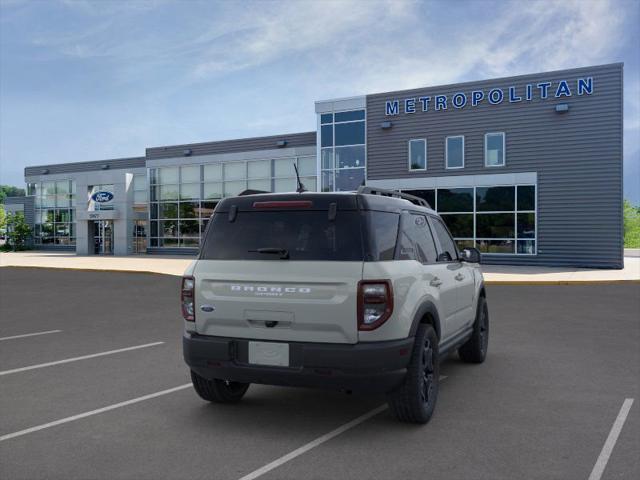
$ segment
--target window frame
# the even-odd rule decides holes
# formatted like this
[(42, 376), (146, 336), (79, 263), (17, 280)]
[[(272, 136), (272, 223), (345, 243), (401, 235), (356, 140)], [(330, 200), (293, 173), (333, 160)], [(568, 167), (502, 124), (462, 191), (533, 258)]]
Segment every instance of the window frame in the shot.
[[(488, 168), (497, 168), (506, 166), (506, 134), (503, 130), (503, 132), (488, 132), (484, 134), (484, 166)], [(501, 164), (491, 165), (487, 164), (488, 150), (488, 135), (502, 135), (502, 148), (503, 156)]]
[[(432, 232), (432, 236), (436, 245), (437, 254), (436, 263), (439, 264), (460, 263), (460, 253), (455, 239), (449, 230), (446, 224), (443, 219), (438, 216), (434, 215), (427, 215), (428, 220), (430, 228)], [(441, 254), (445, 252), (438, 236), (436, 232), (433, 223), (438, 221), (442, 223), (442, 225), (449, 236), (453, 244), (456, 256), (452, 260), (446, 261), (437, 261)]]
[[(465, 169), (465, 139), (464, 135), (454, 135), (450, 136), (445, 136), (445, 169), (450, 170)], [(449, 165), (449, 156), (448, 139), (461, 138), (462, 140), (462, 165), (453, 167)]]
[[(337, 172), (340, 171), (361, 169), (363, 173), (363, 178), (365, 185), (367, 178), (367, 111), (366, 107), (340, 109), (329, 112), (317, 113), (318, 117), (318, 128), (317, 132), (321, 135), (317, 143), (318, 145), (316, 157), (317, 159), (317, 180), (316, 187), (318, 192), (325, 192), (323, 182), (324, 174), (327, 174), (331, 181), (331, 189), (326, 191), (331, 192), (335, 192), (337, 183)], [(364, 144), (336, 145), (335, 136), (336, 134), (335, 129), (336, 125), (351, 123), (357, 122), (362, 122), (364, 129)], [(338, 168), (338, 163), (336, 157), (336, 148), (347, 147), (357, 147), (364, 146), (364, 165), (356, 167), (348, 167)], [(336, 114), (352, 112), (358, 111), (363, 111), (363, 118), (354, 120), (344, 120), (336, 121)], [(332, 141), (330, 146), (322, 146), (323, 137), (322, 134), (322, 127), (331, 126)], [(328, 169), (323, 168), (322, 159), (322, 152), (325, 150), (331, 151), (332, 160), (332, 168)], [(322, 123), (322, 116), (331, 114), (331, 121)]]
[[(426, 138), (412, 138), (407, 141), (408, 165), (408, 172), (422, 172), (427, 171), (428, 167), (428, 159), (427, 155), (428, 151), (428, 142)], [(412, 168), (411, 159), (411, 146), (412, 142), (418, 142), (416, 141), (424, 142), (424, 154), (425, 164), (424, 168)]]

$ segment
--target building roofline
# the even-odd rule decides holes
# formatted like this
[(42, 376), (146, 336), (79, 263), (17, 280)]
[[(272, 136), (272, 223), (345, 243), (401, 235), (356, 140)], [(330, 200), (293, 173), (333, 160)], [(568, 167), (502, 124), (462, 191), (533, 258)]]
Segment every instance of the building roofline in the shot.
[(169, 145), (165, 145), (150, 147), (148, 147), (144, 150), (149, 150), (175, 148), (182, 148), (206, 146), (213, 146), (233, 142), (244, 141), (267, 140), (286, 139), (286, 137), (294, 137), (306, 135), (315, 135), (317, 131), (309, 131), (305, 132), (300, 132), (279, 134), (263, 136), (236, 138), (227, 139), (203, 142)]

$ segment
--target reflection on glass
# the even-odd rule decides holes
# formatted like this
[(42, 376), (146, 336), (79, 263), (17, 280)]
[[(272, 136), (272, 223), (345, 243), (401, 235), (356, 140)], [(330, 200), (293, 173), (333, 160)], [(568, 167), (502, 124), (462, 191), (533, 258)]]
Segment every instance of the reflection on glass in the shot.
[(410, 140), (409, 145), (409, 162), (411, 170), (419, 170), (427, 168), (426, 157), (426, 140), (419, 139), (417, 140)]
[(476, 209), (479, 211), (511, 211), (515, 210), (515, 187), (511, 186), (500, 186), (496, 187), (476, 187)]
[(500, 133), (495, 134), (487, 134), (485, 137), (485, 164), (488, 166), (500, 166), (504, 165), (504, 134)]

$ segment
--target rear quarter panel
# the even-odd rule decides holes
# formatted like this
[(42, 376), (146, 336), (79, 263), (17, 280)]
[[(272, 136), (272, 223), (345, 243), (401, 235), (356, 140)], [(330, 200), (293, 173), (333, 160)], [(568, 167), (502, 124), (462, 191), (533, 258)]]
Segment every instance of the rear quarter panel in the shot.
[(412, 324), (418, 310), (424, 302), (432, 302), (438, 311), (441, 311), (440, 299), (438, 289), (429, 286), (429, 282), (435, 277), (420, 263), (413, 260), (395, 261), (385, 262), (365, 262), (363, 269), (363, 280), (388, 279), (392, 280), (394, 300), (394, 306), (392, 316), (380, 327), (371, 331), (359, 331), (359, 341), (365, 342), (382, 341), (406, 338), (409, 336)]

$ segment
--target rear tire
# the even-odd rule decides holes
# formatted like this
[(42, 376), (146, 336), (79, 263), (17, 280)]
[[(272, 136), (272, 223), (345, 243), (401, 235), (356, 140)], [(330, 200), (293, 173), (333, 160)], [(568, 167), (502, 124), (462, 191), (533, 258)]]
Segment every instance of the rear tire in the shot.
[(438, 338), (432, 326), (427, 324), (421, 324), (417, 331), (410, 362), (407, 370), (407, 374), (403, 383), (398, 389), (388, 394), (388, 403), (391, 412), (396, 419), (403, 422), (418, 423), (423, 424), (428, 422), (433, 414), (437, 400), (439, 385), (439, 363)]
[(487, 355), (489, 334), (489, 317), (487, 303), (485, 297), (479, 297), (476, 318), (474, 323), (472, 335), (467, 342), (458, 349), (458, 354), (463, 361), (469, 363), (483, 363)]
[(209, 380), (202, 377), (193, 371), (191, 371), (191, 377), (192, 383), (197, 394), (204, 400), (217, 403), (236, 403), (240, 401), (248, 389), (250, 385), (249, 383), (231, 382), (219, 379), (215, 379)]

